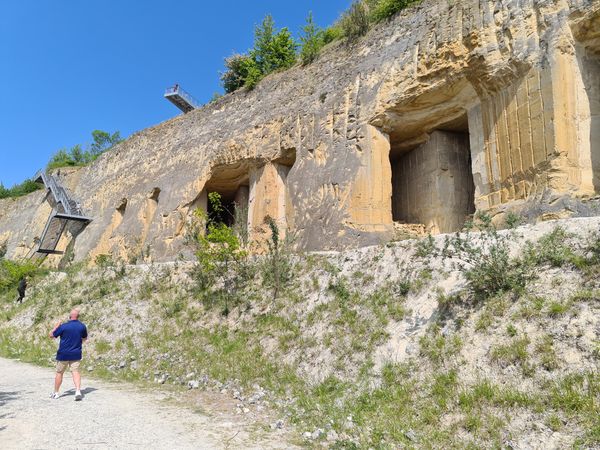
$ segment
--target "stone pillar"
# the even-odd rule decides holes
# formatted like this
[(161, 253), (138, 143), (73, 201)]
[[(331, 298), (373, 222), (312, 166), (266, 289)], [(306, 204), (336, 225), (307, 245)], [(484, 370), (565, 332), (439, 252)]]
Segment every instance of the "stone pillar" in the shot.
[(196, 209), (201, 209), (205, 212), (208, 212), (208, 193), (205, 187), (196, 198), (192, 204), (190, 208), (192, 212)]
[(361, 161), (351, 189), (350, 210), (350, 226), (366, 231), (390, 231), (392, 223), (391, 204), (391, 167), (389, 158), (390, 146), (389, 137), (371, 125), (366, 125), (363, 130), (363, 136), (358, 143), (361, 153)]
[(581, 115), (579, 122), (581, 145), (583, 155), (590, 155), (589, 162), (591, 166), (593, 185), (596, 193), (600, 193), (600, 48), (589, 48), (582, 45), (577, 48), (577, 56), (578, 64), (577, 69), (580, 73), (582, 82), (579, 87), (579, 91)]
[(249, 186), (240, 186), (237, 190), (234, 198), (234, 202), (238, 205), (242, 207), (246, 207), (248, 206), (249, 198)]
[(259, 243), (269, 237), (266, 232), (267, 228), (264, 224), (265, 217), (269, 216), (275, 220), (279, 228), (281, 236), (284, 236), (287, 228), (286, 211), (286, 199), (287, 199), (285, 182), (290, 168), (281, 164), (273, 163), (267, 163), (266, 165), (254, 170), (250, 172), (250, 180), (248, 210), (248, 220), (250, 241)]
[(549, 189), (557, 193), (589, 195), (600, 185), (598, 148), (594, 146), (594, 133), (599, 134), (597, 121), (598, 107), (599, 64), (597, 59), (580, 57), (578, 62), (575, 52), (567, 52), (555, 48), (549, 51), (549, 58), (544, 66), (531, 68), (528, 73), (496, 92), (480, 96), (480, 103), (469, 110), (469, 125), (476, 193), (475, 200), (478, 209), (487, 209), (515, 200), (523, 200)]
[(441, 131), (434, 131), (427, 142), (396, 160), (393, 166), (393, 208), (394, 220), (410, 223), (423, 223), (431, 232), (440, 233), (457, 231), (462, 227), (467, 216), (474, 212), (473, 198), (474, 193), (469, 154), (469, 139), (466, 134)]

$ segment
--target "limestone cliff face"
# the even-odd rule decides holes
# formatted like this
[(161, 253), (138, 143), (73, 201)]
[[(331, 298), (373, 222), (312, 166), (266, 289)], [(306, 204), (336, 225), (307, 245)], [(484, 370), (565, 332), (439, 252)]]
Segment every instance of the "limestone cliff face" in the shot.
[[(363, 245), (389, 240), (395, 220), (422, 223), (434, 233), (455, 230), (474, 209), (493, 211), (508, 204), (529, 201), (547, 194), (585, 196), (600, 192), (600, 1), (467, 0), (462, 2), (426, 0), (378, 27), (356, 43), (334, 43), (314, 64), (267, 77), (254, 91), (233, 93), (203, 108), (135, 134), (86, 168), (60, 176), (93, 221), (77, 238), (74, 248), (77, 259), (104, 253), (129, 254), (139, 252), (158, 260), (175, 258), (184, 248), (183, 238), (190, 215), (195, 208), (206, 208), (206, 193), (214, 191), (247, 207), (251, 238), (261, 239), (265, 214), (275, 218), (282, 228), (295, 232), (297, 245), (305, 249), (325, 249)], [(21, 255), (34, 245), (49, 209), (38, 192), (24, 199), (0, 202), (0, 240), (8, 240), (9, 255)], [(418, 189), (419, 180), (435, 180), (425, 185)]]

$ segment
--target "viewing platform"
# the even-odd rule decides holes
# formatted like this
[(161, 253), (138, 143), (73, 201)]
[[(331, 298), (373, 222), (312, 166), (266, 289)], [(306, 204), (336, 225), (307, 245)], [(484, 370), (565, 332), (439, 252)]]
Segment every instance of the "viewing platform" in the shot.
[(189, 94), (185, 91), (177, 84), (175, 86), (168, 88), (165, 92), (164, 97), (185, 113), (189, 112), (200, 107), (199, 103)]

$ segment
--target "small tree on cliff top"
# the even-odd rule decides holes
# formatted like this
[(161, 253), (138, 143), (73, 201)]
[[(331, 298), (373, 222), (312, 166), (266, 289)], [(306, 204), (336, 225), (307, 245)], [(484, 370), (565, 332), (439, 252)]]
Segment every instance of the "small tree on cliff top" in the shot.
[(232, 92), (244, 86), (251, 89), (265, 76), (275, 71), (288, 68), (296, 63), (296, 44), (287, 28), (283, 28), (277, 32), (272, 15), (267, 15), (261, 24), (255, 28), (255, 34), (254, 45), (248, 54), (241, 55), (235, 54), (225, 59), (226, 70), (221, 76), (221, 81), (226, 92)]

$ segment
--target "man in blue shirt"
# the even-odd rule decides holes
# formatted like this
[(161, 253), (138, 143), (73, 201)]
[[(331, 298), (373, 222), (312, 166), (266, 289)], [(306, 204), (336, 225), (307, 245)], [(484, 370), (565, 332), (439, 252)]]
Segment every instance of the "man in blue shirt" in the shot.
[(64, 373), (68, 366), (71, 371), (76, 390), (75, 400), (79, 402), (83, 397), (80, 390), (81, 382), (81, 376), (79, 370), (82, 357), (82, 342), (87, 339), (87, 329), (85, 325), (78, 320), (79, 314), (79, 309), (73, 309), (70, 313), (68, 322), (64, 323), (58, 322), (49, 335), (52, 339), (60, 337), (60, 342), (56, 358), (57, 362), (54, 391), (50, 398), (56, 399), (59, 398), (59, 390), (62, 383)]

